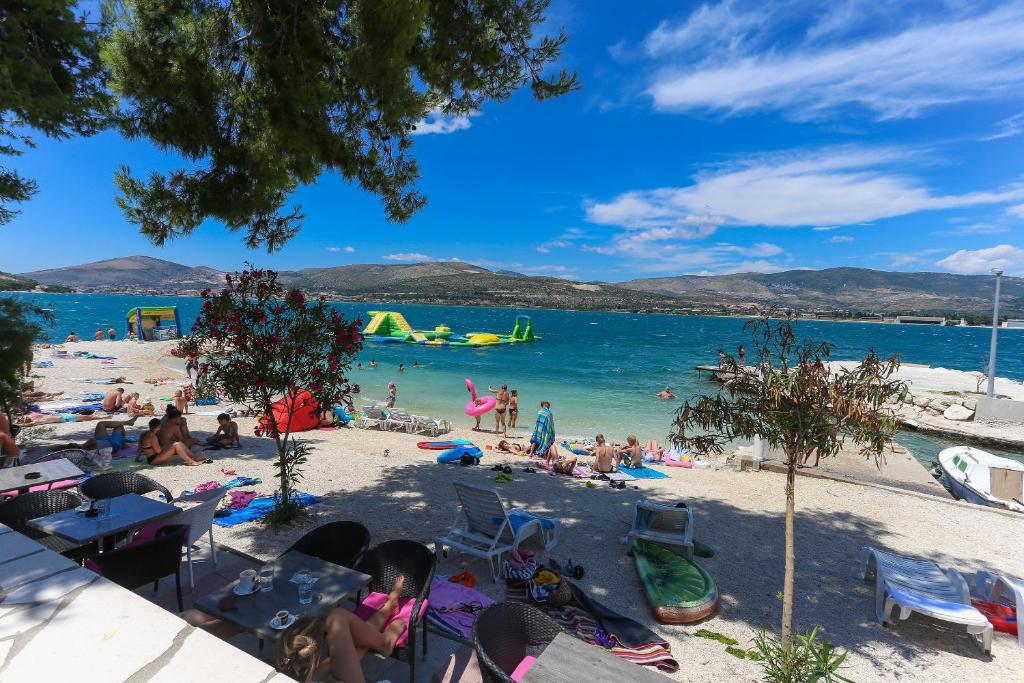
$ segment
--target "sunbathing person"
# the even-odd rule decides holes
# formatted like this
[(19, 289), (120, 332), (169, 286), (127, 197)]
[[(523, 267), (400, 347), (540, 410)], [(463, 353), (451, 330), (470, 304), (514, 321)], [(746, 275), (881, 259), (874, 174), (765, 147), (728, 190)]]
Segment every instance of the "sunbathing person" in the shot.
[(105, 420), (98, 422), (94, 430), (94, 437), (81, 444), (71, 443), (51, 448), (51, 451), (74, 448), (88, 450), (98, 449), (108, 447), (115, 452), (120, 450), (127, 441), (125, 427), (134, 425), (138, 415), (129, 420), (123, 421), (117, 421)]
[(178, 441), (184, 443), (187, 448), (192, 448), (200, 443), (199, 439), (192, 436), (188, 429), (186, 420), (178, 410), (173, 405), (168, 404), (165, 415), (161, 420), (160, 437), (160, 442), (163, 447), (167, 447), (171, 442)]
[(526, 449), (521, 444), (513, 443), (503, 439), (498, 442), (495, 450), (499, 452), (503, 452), (511, 454), (523, 454)]
[(595, 460), (593, 468), (596, 472), (603, 473), (609, 473), (615, 471), (619, 464), (621, 457), (614, 447), (606, 443), (605, 438), (603, 434), (597, 434), (595, 438), (596, 444), (593, 453)]
[(16, 443), (6, 414), (0, 411), (0, 457), (0, 463), (3, 462), (4, 457), (9, 457), (16, 458), (20, 457), (20, 450)]
[(24, 418), (21, 423), (22, 426), (27, 427), (49, 424), (54, 424), (106, 420), (109, 416), (105, 415), (95, 414), (60, 413), (49, 415), (40, 415), (34, 418), (30, 417)]
[[(386, 623), (397, 608), (399, 598), (405, 579), (399, 575), (382, 607), (366, 620), (341, 607), (332, 608), (325, 618), (302, 617), (282, 634), (276, 664), (277, 670), (296, 680), (305, 683), (314, 680), (333, 680), (357, 683), (365, 681), (361, 661), (370, 649), (389, 657), (406, 626), (405, 622), (399, 619)], [(242, 628), (218, 619), (203, 611), (193, 608), (182, 613), (180, 617), (188, 623), (201, 628), (218, 637), (226, 639), (241, 632)]]
[(166, 446), (162, 445), (159, 435), (162, 430), (160, 418), (152, 418), (149, 422), (149, 431), (142, 435), (139, 442), (139, 449), (135, 461), (139, 462), (144, 456), (150, 465), (161, 465), (169, 462), (176, 456), (186, 465), (190, 466), (214, 462), (209, 459), (203, 459), (192, 453), (182, 441), (173, 441)]
[(102, 409), (109, 413), (117, 412), (124, 406), (124, 387), (117, 387), (106, 392), (102, 402)]
[(222, 413), (217, 416), (218, 428), (214, 435), (207, 439), (208, 444), (224, 447), (230, 447), (232, 446), (241, 447), (238, 426), (227, 413)]

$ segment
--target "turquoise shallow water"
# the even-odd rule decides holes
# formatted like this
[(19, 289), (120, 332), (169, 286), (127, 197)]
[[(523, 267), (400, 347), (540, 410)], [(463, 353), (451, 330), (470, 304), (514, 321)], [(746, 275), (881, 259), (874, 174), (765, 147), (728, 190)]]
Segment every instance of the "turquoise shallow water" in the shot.
[[(590, 436), (599, 430), (618, 440), (633, 432), (644, 438), (665, 438), (678, 402), (658, 400), (654, 395), (667, 384), (683, 399), (713, 388), (695, 375), (694, 365), (716, 362), (718, 347), (733, 349), (746, 341), (742, 319), (543, 310), (525, 310), (405, 305), (398, 307), (414, 327), (426, 330), (445, 323), (457, 332), (478, 331), (510, 332), (517, 312), (531, 315), (540, 342), (478, 349), (368, 343), (359, 359), (365, 366), (372, 357), (378, 361), (378, 369), (351, 372), (368, 399), (383, 399), (389, 379), (398, 382), (400, 406), (473, 424), (461, 411), (469, 397), (462, 381), (471, 377), (480, 391), (503, 382), (520, 391), (522, 423), (529, 429), (538, 402), (551, 400), (559, 433)], [(798, 332), (810, 339), (832, 341), (836, 359), (855, 359), (872, 347), (884, 354), (900, 353), (905, 361), (973, 371), (986, 365), (990, 330), (977, 328), (947, 328), (807, 321), (798, 323)], [(71, 329), (88, 339), (96, 329), (114, 326), (122, 332), (126, 310), (134, 306), (177, 304), (184, 325), (193, 320), (201, 305), (198, 298), (115, 295), (21, 295), (53, 310), (57, 320), (50, 338), (61, 342)], [(1001, 334), (998, 375), (1024, 381), (1024, 331), (1010, 330)], [(387, 306), (336, 304), (346, 316), (367, 319), (366, 311)], [(424, 367), (398, 374), (398, 364), (412, 365), (416, 360)]]

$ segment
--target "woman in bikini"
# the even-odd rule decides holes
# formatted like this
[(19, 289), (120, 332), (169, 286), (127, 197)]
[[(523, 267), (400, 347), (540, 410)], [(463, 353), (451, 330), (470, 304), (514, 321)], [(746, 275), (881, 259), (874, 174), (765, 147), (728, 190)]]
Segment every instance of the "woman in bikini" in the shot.
[(516, 389), (512, 389), (509, 396), (508, 413), (508, 427), (515, 429), (519, 410), (518, 407), (518, 394)]
[(508, 391), (507, 384), (503, 384), (500, 389), (496, 389), (490, 386), (488, 388), (490, 393), (495, 394), (496, 398), (495, 417), (495, 433), (501, 432), (503, 436), (507, 436), (507, 428), (505, 416), (507, 408), (509, 404), (510, 396)]
[(165, 448), (161, 446), (158, 436), (161, 426), (161, 419), (154, 418), (149, 421), (149, 430), (140, 438), (138, 453), (136, 457), (136, 462), (140, 462), (143, 456), (150, 465), (161, 465), (169, 462), (176, 456), (187, 466), (212, 463), (210, 459), (203, 459), (193, 454), (183, 442), (178, 441), (168, 444)]

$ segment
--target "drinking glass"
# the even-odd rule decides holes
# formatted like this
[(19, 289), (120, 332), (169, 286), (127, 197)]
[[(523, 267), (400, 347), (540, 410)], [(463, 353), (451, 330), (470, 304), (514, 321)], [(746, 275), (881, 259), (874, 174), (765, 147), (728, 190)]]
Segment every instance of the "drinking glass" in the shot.
[(309, 578), (305, 578), (298, 582), (299, 602), (302, 605), (309, 605), (312, 601), (312, 597), (313, 581)]
[(268, 592), (273, 590), (274, 571), (273, 566), (264, 566), (259, 571), (259, 576), (260, 590), (263, 592)]

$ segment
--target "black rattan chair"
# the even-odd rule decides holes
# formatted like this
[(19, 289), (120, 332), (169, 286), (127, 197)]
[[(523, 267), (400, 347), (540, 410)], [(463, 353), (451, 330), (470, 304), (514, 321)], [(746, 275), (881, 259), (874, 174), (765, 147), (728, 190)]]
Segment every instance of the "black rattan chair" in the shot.
[(83, 449), (71, 448), (51, 452), (33, 456), (22, 456), (21, 461), (22, 465), (34, 464), (62, 459), (66, 459), (77, 467), (82, 468), (86, 468), (91, 466), (92, 462), (89, 458), (89, 452)]
[(435, 568), (435, 555), (423, 544), (409, 540), (393, 540), (379, 544), (366, 553), (358, 565), (357, 570), (373, 577), (368, 590), (388, 594), (398, 576), (405, 576), (405, 582), (400, 597), (415, 599), (408, 626), (409, 636), (405, 647), (394, 649), (393, 656), (401, 660), (403, 653), (407, 653), (407, 662), (410, 668), (410, 682), (415, 681), (416, 625), (422, 623), (422, 641), (423, 657), (427, 652), (427, 622), (422, 603), (428, 597)]
[(168, 489), (150, 478), (136, 472), (127, 472), (113, 472), (101, 474), (90, 478), (82, 482), (79, 488), (86, 497), (94, 500), (107, 499), (130, 493), (142, 495), (151, 492), (160, 492), (168, 503), (174, 498)]
[(97, 543), (81, 545), (48, 534), (29, 525), (28, 521), (78, 507), (82, 504), (82, 500), (76, 495), (68, 491), (60, 490), (41, 491), (25, 493), (9, 499), (0, 505), (0, 522), (14, 530), (30, 538), (35, 539), (43, 546), (77, 561), (98, 551)]
[(369, 547), (370, 533), (362, 524), (352, 521), (337, 521), (319, 526), (307, 533), (292, 545), (286, 552), (297, 551), (316, 557), (324, 561), (349, 568), (355, 568)]
[(173, 574), (175, 579), (178, 607), (179, 612), (183, 611), (180, 574), (182, 550), (186, 543), (188, 527), (184, 525), (169, 525), (157, 530), (155, 538), (140, 543), (128, 545), (93, 557), (85, 565), (106, 578), (128, 589), (135, 589), (152, 581), (156, 593), (160, 579)]
[(556, 621), (538, 609), (528, 604), (507, 602), (494, 605), (479, 613), (473, 627), (473, 641), (484, 682), (514, 683), (510, 675), (528, 654), (535, 656), (557, 636), (561, 629)]

